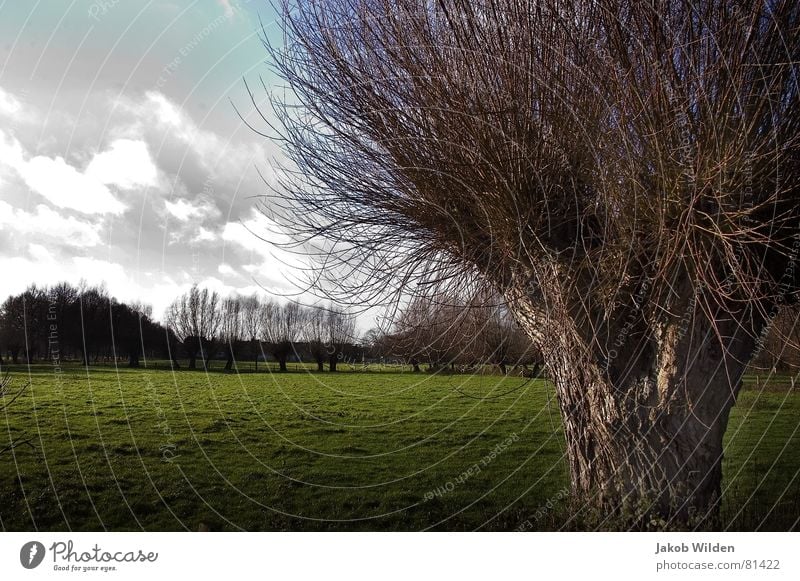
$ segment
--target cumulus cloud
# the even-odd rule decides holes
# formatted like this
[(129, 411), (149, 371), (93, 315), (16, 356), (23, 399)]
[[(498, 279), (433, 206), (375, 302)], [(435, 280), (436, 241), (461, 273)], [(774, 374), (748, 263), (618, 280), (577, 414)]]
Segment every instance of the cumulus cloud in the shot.
[[(105, 283), (110, 293), (123, 300), (142, 300), (153, 305), (156, 317), (162, 316), (166, 305), (195, 282), (226, 294), (270, 291), (282, 295), (292, 291), (281, 275), (297, 257), (272, 246), (270, 242), (287, 242), (275, 225), (253, 207), (252, 196), (265, 189), (255, 167), (269, 180), (267, 146), (249, 135), (223, 134), (204, 126), (174, 101), (158, 91), (135, 94), (96, 94), (85, 120), (69, 108), (53, 110), (39, 131), (21, 132), (10, 123), (0, 128), (0, 238), (0, 256), (15, 276), (0, 281), (0, 295), (21, 292), (29, 283), (52, 284), (59, 281)], [(0, 106), (9, 111), (23, 100), (8, 96)]]
[[(235, 141), (221, 137), (218, 133), (199, 126), (193, 118), (178, 104), (159, 91), (147, 91), (142, 98), (121, 97), (113, 103), (114, 108), (133, 117), (123, 131), (126, 136), (151, 134), (151, 139), (160, 143), (156, 156), (179, 155), (174, 172), (186, 176), (187, 166), (198, 165), (205, 177), (205, 182), (200, 189), (213, 190), (216, 182), (224, 182), (226, 188), (236, 188), (246, 176), (254, 182), (260, 180), (255, 170), (255, 164), (268, 162), (270, 156), (261, 143)], [(271, 183), (275, 182), (275, 174), (269, 166), (260, 167), (264, 179)]]
[(180, 198), (174, 201), (165, 200), (165, 207), (168, 213), (179, 221), (184, 222), (192, 220), (204, 220), (210, 217), (215, 217), (219, 215), (219, 211), (213, 203), (207, 200), (200, 199), (192, 201)]
[(230, 266), (229, 264), (225, 263), (221, 263), (218, 267), (218, 271), (221, 275), (226, 276), (239, 276), (235, 269)]
[(265, 246), (265, 241), (279, 245), (289, 244), (291, 240), (280, 228), (276, 223), (261, 212), (253, 209), (245, 220), (226, 223), (223, 229), (222, 236), (223, 240), (235, 243), (245, 248), (261, 247)]
[(209, 242), (215, 241), (219, 238), (217, 234), (201, 226), (196, 230), (197, 234), (192, 238), (190, 242), (194, 243)]
[(35, 156), (23, 166), (16, 168), (28, 186), (57, 207), (73, 209), (86, 214), (104, 213), (121, 214), (127, 207), (116, 199), (109, 189), (103, 184), (83, 174), (59, 156), (53, 159), (45, 156)]
[(68, 163), (60, 156), (53, 158), (41, 155), (30, 157), (16, 138), (0, 130), (0, 162), (14, 170), (29, 188), (57, 207), (75, 210), (85, 214), (121, 214), (127, 207), (119, 201), (104, 184), (80, 171)]
[(7, 116), (16, 116), (22, 111), (22, 105), (18, 99), (12, 94), (0, 87), (0, 115)]
[(277, 224), (261, 212), (253, 209), (244, 220), (226, 223), (222, 231), (221, 238), (228, 244), (225, 254), (237, 254), (246, 258), (240, 266), (241, 270), (249, 274), (251, 278), (264, 285), (267, 290), (278, 293), (287, 292), (292, 285), (289, 281), (297, 280), (301, 271), (308, 271), (310, 265), (306, 256), (291, 248), (291, 238), (283, 232)]
[(109, 150), (96, 154), (89, 164), (85, 172), (88, 177), (92, 178), (105, 185), (115, 185), (123, 189), (131, 189), (156, 186), (158, 182), (158, 170), (148, 150), (147, 144), (142, 140), (119, 139), (111, 144)]
[(66, 216), (54, 211), (43, 204), (37, 205), (35, 213), (26, 212), (20, 209), (15, 209), (8, 203), (0, 200), (0, 224), (4, 230), (11, 231), (20, 236), (27, 236), (53, 239), (60, 244), (76, 247), (90, 247), (99, 245), (101, 241), (99, 227), (91, 223), (79, 220), (72, 216)]

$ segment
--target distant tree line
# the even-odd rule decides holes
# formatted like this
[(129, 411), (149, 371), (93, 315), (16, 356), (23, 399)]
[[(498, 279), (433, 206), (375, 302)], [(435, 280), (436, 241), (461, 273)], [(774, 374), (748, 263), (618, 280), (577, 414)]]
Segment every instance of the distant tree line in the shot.
[(398, 314), (390, 332), (384, 333), (374, 330), (368, 332), (364, 342), (373, 356), (398, 358), (419, 372), (423, 363), (431, 371), (457, 368), (462, 371), (473, 370), (482, 365), (494, 366), (502, 375), (514, 368), (525, 374), (538, 375), (542, 365), (540, 354), (534, 349), (530, 340), (514, 321), (507, 308), (498, 297), (475, 296), (464, 299), (443, 296), (436, 299), (422, 296), (413, 298)]
[(757, 346), (756, 355), (750, 363), (750, 370), (757, 373), (761, 371), (788, 372), (797, 373), (800, 369), (800, 322), (800, 305), (788, 305), (775, 312), (769, 332), (763, 336)]
[(222, 297), (216, 292), (194, 286), (174, 301), (166, 311), (163, 324), (153, 319), (151, 307), (140, 303), (125, 303), (110, 296), (104, 287), (61, 283), (50, 287), (31, 286), (22, 293), (8, 297), (0, 307), (0, 359), (16, 363), (78, 361), (86, 365), (107, 361), (125, 361), (130, 367), (138, 367), (142, 359), (168, 359), (174, 367), (180, 367), (179, 359), (188, 359), (189, 369), (207, 368), (213, 359), (224, 358), (226, 371), (234, 369), (237, 361), (251, 360), (257, 367), (258, 361), (273, 358), (284, 372), (289, 360), (315, 362), (318, 370), (337, 371), (337, 364), (344, 359), (351, 361), (364, 359), (358, 343), (354, 316), (333, 306), (305, 307), (291, 302), (283, 304), (275, 300), (254, 295)]
[[(537, 376), (546, 371), (543, 357), (514, 319), (500, 297), (476, 295), (468, 299), (419, 297), (413, 299), (399, 313), (388, 333), (374, 328), (365, 334), (362, 340), (367, 358), (374, 360), (397, 360), (409, 365), (416, 371), (421, 371), (423, 364), (430, 371), (457, 368), (461, 371), (474, 371), (479, 365), (492, 366), (501, 374), (513, 372), (529, 376)], [(768, 332), (760, 340), (757, 355), (750, 364), (750, 371), (800, 372), (800, 305), (787, 305), (776, 312)]]
[(174, 336), (152, 318), (152, 307), (139, 303), (124, 303), (110, 296), (103, 286), (73, 285), (61, 283), (50, 287), (31, 286), (22, 293), (8, 297), (0, 307), (0, 352), (14, 363), (50, 360), (57, 362), (64, 360), (78, 360), (85, 364), (113, 358), (127, 360), (130, 366), (138, 366), (141, 357), (164, 357)]
[(259, 359), (263, 360), (270, 356), (277, 362), (281, 371), (286, 371), (288, 360), (315, 362), (319, 371), (323, 371), (327, 363), (329, 371), (336, 371), (338, 362), (346, 358), (351, 361), (363, 359), (356, 332), (355, 318), (344, 310), (331, 306), (303, 306), (293, 302), (282, 303), (270, 298), (263, 298), (256, 295), (221, 297), (218, 293), (194, 286), (186, 293), (175, 300), (167, 310), (166, 325), (179, 341), (191, 368), (196, 368), (199, 360), (202, 366), (207, 366), (210, 358), (218, 353), (224, 353), (226, 370), (233, 369), (237, 361), (251, 360), (257, 367)]
[[(103, 286), (59, 284), (48, 287), (31, 286), (19, 295), (9, 296), (0, 306), (0, 359), (18, 364), (39, 361), (78, 361), (85, 365), (113, 360), (137, 368), (142, 359), (169, 360), (174, 368), (187, 359), (189, 369), (208, 369), (212, 360), (225, 360), (224, 370), (232, 371), (242, 362), (251, 362), (257, 371), (259, 362), (273, 359), (284, 372), (289, 361), (315, 363), (317, 371), (336, 371), (339, 363), (403, 363), (414, 370), (474, 372), (480, 366), (492, 366), (501, 374), (513, 372), (536, 377), (543, 369), (543, 359), (498, 297), (476, 296), (465, 299), (449, 297), (417, 297), (407, 302), (386, 331), (374, 327), (358, 338), (354, 315), (334, 306), (306, 306), (253, 295), (221, 297), (218, 293), (195, 285), (169, 305), (162, 324), (153, 319), (151, 306), (138, 302), (126, 303), (111, 297)], [(800, 369), (800, 329), (797, 325), (799, 308), (787, 306), (778, 313), (752, 365), (754, 369), (785, 371)]]

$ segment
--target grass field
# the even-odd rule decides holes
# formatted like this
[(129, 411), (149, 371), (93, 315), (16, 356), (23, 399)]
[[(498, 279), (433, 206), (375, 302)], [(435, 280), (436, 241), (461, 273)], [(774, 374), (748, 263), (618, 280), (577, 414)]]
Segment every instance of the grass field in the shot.
[[(168, 370), (65, 367), (60, 375), (47, 365), (12, 369), (15, 386), (31, 383), (24, 395), (0, 415), (0, 450), (16, 439), (32, 440), (0, 455), (0, 528), (7, 530), (199, 530), (473, 530), (555, 529), (571, 527), (566, 501), (567, 478), (560, 422), (550, 386), (545, 381), (491, 376), (439, 376), (405, 373), (245, 373), (241, 375)], [(800, 511), (800, 391), (780, 386), (756, 389), (750, 381), (741, 394), (727, 433), (723, 528), (779, 530), (797, 528)]]

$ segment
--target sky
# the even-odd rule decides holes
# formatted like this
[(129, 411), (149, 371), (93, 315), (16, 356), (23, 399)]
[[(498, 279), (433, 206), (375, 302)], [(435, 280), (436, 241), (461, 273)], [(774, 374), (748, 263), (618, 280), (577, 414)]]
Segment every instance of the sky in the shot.
[[(272, 222), (257, 209), (259, 197), (269, 191), (262, 179), (274, 180), (278, 146), (246, 127), (235, 111), (254, 123), (255, 112), (243, 83), (279, 85), (271, 75), (259, 36), (262, 22), (268, 36), (278, 34), (269, 0), (39, 0), (0, 0), (0, 260), (4, 266), (0, 282), (0, 300), (33, 284), (50, 284), (58, 281), (104, 283), (110, 294), (122, 300), (141, 300), (152, 305), (154, 316), (160, 319), (168, 303), (195, 283), (226, 294), (264, 292), (290, 296), (300, 289), (293, 283), (306, 261), (271, 244), (285, 239)], [(268, 108), (263, 90), (255, 96)]]

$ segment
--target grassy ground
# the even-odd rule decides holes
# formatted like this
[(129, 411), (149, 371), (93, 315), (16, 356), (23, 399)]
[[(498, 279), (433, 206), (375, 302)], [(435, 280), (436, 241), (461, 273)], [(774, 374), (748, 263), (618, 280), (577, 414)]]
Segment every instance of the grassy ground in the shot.
[[(567, 478), (560, 423), (550, 387), (543, 381), (485, 376), (434, 376), (407, 373), (269, 374), (224, 374), (157, 369), (143, 370), (65, 367), (57, 376), (50, 366), (14, 369), (16, 387), (30, 380), (29, 390), (0, 416), (0, 450), (17, 438), (32, 441), (0, 456), (0, 528), (7, 530), (198, 530), (386, 530), (557, 529), (563, 525)], [(766, 389), (750, 385), (742, 392), (726, 437), (724, 527), (778, 530), (796, 527), (800, 508), (800, 392), (780, 387)]]

